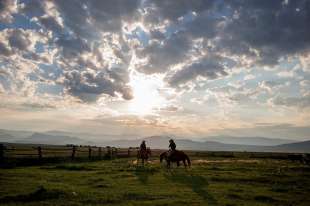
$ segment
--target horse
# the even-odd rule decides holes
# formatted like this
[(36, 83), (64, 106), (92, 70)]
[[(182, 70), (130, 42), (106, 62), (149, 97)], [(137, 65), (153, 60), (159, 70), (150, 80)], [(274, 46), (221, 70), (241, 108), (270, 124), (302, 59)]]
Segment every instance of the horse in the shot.
[(144, 165), (144, 161), (146, 160), (147, 161), (149, 157), (150, 155), (151, 157), (151, 152), (150, 148), (145, 149), (147, 150), (138, 150), (137, 155), (137, 164), (138, 164), (140, 158), (142, 161), (142, 165)]
[[(188, 156), (182, 151), (175, 150), (169, 157), (169, 152), (167, 151), (160, 154), (160, 162), (162, 162), (164, 158), (165, 159), (167, 163), (167, 168), (171, 168), (170, 167), (171, 162), (176, 162), (178, 167), (181, 164), (178, 162), (182, 161), (184, 165), (184, 167), (191, 166), (191, 162)], [(186, 163), (187, 161), (187, 165)]]

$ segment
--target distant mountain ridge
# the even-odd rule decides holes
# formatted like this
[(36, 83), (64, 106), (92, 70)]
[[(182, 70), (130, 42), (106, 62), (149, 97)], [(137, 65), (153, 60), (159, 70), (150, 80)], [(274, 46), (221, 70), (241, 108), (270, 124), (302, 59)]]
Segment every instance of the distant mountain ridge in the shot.
[[(81, 145), (113, 146), (118, 147), (138, 147), (142, 140), (146, 140), (148, 147), (159, 149), (168, 149), (168, 147), (170, 136), (153, 136), (137, 139), (118, 139), (114, 140), (100, 139), (92, 139), (88, 137), (92, 134), (83, 133), (78, 136), (70, 136), (76, 134), (71, 132), (54, 131), (44, 132), (44, 133), (24, 131), (26, 134), (21, 131), (0, 130), (0, 142), (19, 143), (45, 144), (56, 145), (74, 144)], [(214, 137), (205, 139), (208, 141), (197, 141), (186, 139), (174, 138), (178, 149), (189, 150), (202, 150), (215, 151), (242, 151), (265, 152), (295, 152), (310, 153), (310, 141), (297, 142), (274, 145), (229, 144), (216, 141), (210, 141), (213, 140), (218, 139), (218, 137)], [(246, 140), (246, 137), (235, 137), (236, 139), (230, 142), (237, 142), (241, 140)], [(265, 140), (265, 144), (277, 141), (282, 141), (282, 139)], [(120, 135), (111, 135), (110, 138), (120, 138)], [(267, 138), (256, 137), (256, 141)], [(222, 137), (222, 141), (228, 137)], [(83, 135), (88, 135), (84, 139)], [(101, 135), (104, 137), (109, 137), (107, 136)], [(286, 140), (290, 142), (291, 140)]]
[(110, 139), (121, 139), (125, 138), (132, 139), (137, 136), (128, 134), (124, 135), (104, 134), (95, 134), (85, 133), (71, 132), (63, 131), (51, 130), (53, 131), (47, 131), (42, 133), (55, 136), (65, 136), (76, 137), (82, 139), (87, 139), (92, 142), (96, 142), (97, 144), (101, 144), (109, 140)]
[(1, 141), (4, 142), (9, 142), (15, 139), (14, 136), (11, 135), (7, 133), (2, 132), (4, 133), (0, 133), (0, 143)]
[(304, 141), (300, 142), (298, 142), (287, 144), (285, 144), (274, 146), (275, 151), (276, 150), (283, 151), (287, 150), (294, 151), (303, 151), (307, 153), (310, 153), (310, 141)]
[[(201, 142), (185, 139), (175, 139), (176, 144), (178, 149), (187, 150), (213, 151), (238, 151), (261, 152), (289, 152), (306, 153), (310, 153), (310, 140), (301, 142), (271, 146), (242, 145), (238, 144), (226, 144), (218, 142), (212, 141), (207, 141)], [(152, 148), (161, 149), (168, 149), (169, 140), (170, 138), (166, 136), (153, 136), (134, 140), (118, 140), (106, 142), (108, 145), (118, 147), (138, 147), (142, 140), (145, 140), (148, 146)]]
[(296, 141), (285, 139), (273, 138), (259, 137), (253, 136), (255, 137), (246, 137), (228, 136), (221, 135), (217, 136), (210, 136), (202, 139), (202, 140), (207, 141), (213, 141), (228, 144), (238, 144), (247, 145), (266, 146), (273, 146), (282, 144), (286, 144), (296, 142)]
[(43, 133), (38, 133), (36, 132), (29, 137), (21, 140), (16, 141), (16, 143), (23, 143), (42, 144), (59, 145), (74, 144), (91, 145), (95, 145), (95, 143), (88, 141), (83, 140), (76, 137), (64, 136), (58, 136), (50, 135)]
[(33, 134), (35, 132), (29, 131), (14, 130), (10, 130), (0, 129), (0, 135), (3, 134), (11, 135), (9, 136), (12, 138), (17, 139), (21, 139), (26, 138)]

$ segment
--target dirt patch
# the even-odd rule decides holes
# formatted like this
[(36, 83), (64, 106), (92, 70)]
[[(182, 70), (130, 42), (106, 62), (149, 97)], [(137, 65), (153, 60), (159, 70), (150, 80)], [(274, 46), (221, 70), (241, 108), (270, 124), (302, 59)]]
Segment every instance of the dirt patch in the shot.
[[(154, 165), (152, 164), (157, 164), (161, 161), (157, 160), (150, 160), (146, 162), (145, 163), (145, 164), (149, 164)], [(130, 164), (137, 165), (138, 163), (138, 161), (136, 160), (132, 160), (134, 161), (129, 161)], [(139, 160), (139, 164), (142, 164), (142, 162), (143, 161)]]

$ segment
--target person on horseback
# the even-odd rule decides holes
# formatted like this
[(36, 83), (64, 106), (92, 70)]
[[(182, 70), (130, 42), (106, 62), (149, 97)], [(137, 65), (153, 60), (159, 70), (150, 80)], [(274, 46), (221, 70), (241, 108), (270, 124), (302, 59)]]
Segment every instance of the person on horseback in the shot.
[(170, 150), (169, 148), (169, 152), (168, 156), (171, 156), (176, 150), (176, 145), (173, 139), (170, 139), (169, 142), (169, 146)]
[(142, 165), (144, 165), (144, 161), (146, 160), (147, 162), (149, 154), (148, 150), (149, 151), (151, 150), (147, 149), (145, 140), (144, 139), (140, 145), (140, 150), (138, 152), (137, 156), (137, 160), (138, 162), (140, 158), (142, 161)]
[(140, 145), (140, 151), (144, 151), (143, 152), (147, 150), (146, 145), (146, 143), (144, 139)]

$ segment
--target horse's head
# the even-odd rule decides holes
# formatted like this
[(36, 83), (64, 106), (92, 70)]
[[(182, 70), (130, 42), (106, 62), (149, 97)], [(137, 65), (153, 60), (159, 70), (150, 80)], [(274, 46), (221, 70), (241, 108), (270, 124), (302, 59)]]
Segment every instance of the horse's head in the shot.
[(162, 152), (164, 153), (160, 154), (160, 162), (164, 161), (163, 160), (164, 158), (165, 160), (167, 155), (166, 152)]

